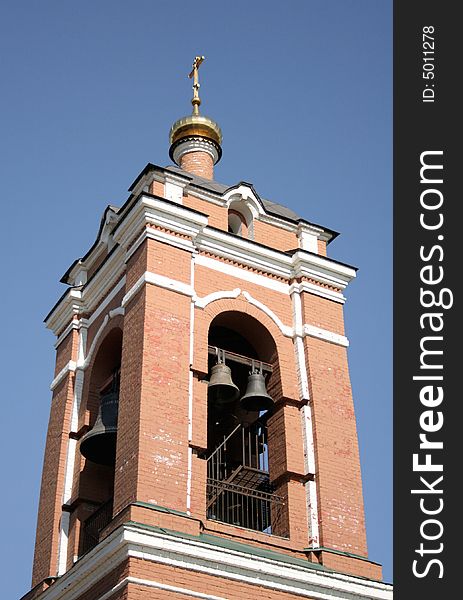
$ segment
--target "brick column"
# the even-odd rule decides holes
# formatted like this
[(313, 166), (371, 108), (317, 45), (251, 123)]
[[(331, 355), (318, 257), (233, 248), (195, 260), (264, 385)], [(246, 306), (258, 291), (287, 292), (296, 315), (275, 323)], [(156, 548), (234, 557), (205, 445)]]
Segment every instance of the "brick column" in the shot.
[[(115, 482), (114, 515), (131, 502), (139, 501), (185, 512), (187, 498), (188, 414), (190, 297), (170, 289), (145, 283), (126, 306), (122, 355)], [(149, 240), (128, 264), (127, 282), (137, 279), (128, 274), (132, 268), (139, 272), (140, 261), (144, 263), (146, 270), (165, 278), (171, 277), (189, 284), (191, 256), (189, 252)]]
[[(355, 416), (348, 368), (346, 347), (323, 339), (306, 336), (304, 342), (309, 388), (313, 411), (314, 437), (316, 460), (316, 474), (321, 546), (363, 556), (367, 555), (362, 487)], [(342, 305), (324, 298), (305, 293), (301, 296), (304, 322), (335, 333), (344, 335)]]

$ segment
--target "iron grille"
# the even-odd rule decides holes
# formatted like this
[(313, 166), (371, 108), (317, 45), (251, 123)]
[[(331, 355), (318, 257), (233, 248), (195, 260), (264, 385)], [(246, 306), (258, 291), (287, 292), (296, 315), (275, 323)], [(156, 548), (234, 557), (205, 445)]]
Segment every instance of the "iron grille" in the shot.
[(270, 481), (268, 470), (268, 456), (267, 435), (266, 426), (258, 422), (248, 427), (239, 424), (224, 440), (207, 459), (207, 518), (258, 531), (271, 533), (277, 529), (282, 529), (278, 525), (281, 518), (284, 499), (276, 495)]
[(113, 500), (112, 498), (103, 504), (87, 518), (83, 524), (82, 554), (84, 554), (92, 549), (98, 544), (100, 532), (111, 522), (113, 509)]

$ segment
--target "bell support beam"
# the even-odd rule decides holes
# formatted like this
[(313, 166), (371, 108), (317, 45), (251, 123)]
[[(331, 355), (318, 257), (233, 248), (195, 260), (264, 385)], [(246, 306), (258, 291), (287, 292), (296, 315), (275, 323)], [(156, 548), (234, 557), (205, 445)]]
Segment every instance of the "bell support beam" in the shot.
[(263, 372), (272, 373), (274, 368), (269, 364), (256, 359), (254, 359), (213, 346), (209, 345), (208, 348), (208, 354), (214, 356), (218, 357), (221, 352), (225, 360), (246, 365), (250, 366), (251, 368), (256, 364), (260, 365)]

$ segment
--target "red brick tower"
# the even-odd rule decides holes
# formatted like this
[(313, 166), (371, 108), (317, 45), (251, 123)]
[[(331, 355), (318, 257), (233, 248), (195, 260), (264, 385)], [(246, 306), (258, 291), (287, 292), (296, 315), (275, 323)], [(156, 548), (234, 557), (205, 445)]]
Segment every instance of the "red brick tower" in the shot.
[(199, 114), (198, 71), (202, 58), (196, 57), (192, 74), (194, 81), (193, 114), (176, 122), (171, 129), (171, 157), (177, 165), (164, 168), (148, 164), (130, 187), (130, 196), (121, 208), (107, 207), (95, 242), (85, 255), (73, 263), (62, 279), (69, 287), (45, 319), (56, 338), (57, 357), (40, 500), (32, 588), (25, 598), (46, 600), (187, 599), (392, 598), (391, 587), (381, 582), (381, 567), (367, 559), (361, 479), (343, 321), (343, 290), (355, 275), (355, 269), (325, 256), (327, 244), (338, 234), (301, 218), (289, 209), (261, 198), (250, 183), (225, 186), (213, 180), (213, 166), (221, 157), (222, 134), (216, 122)]

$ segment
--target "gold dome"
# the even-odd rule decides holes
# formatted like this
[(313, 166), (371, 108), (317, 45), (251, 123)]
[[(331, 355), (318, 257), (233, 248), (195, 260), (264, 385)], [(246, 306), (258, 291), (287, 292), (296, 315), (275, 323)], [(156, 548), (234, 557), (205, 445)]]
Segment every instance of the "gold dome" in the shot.
[(196, 114), (191, 114), (177, 120), (171, 127), (169, 137), (171, 146), (183, 138), (200, 137), (208, 139), (220, 146), (222, 141), (222, 133), (218, 124), (207, 116)]
[(192, 114), (181, 118), (174, 122), (169, 133), (170, 145), (169, 154), (172, 160), (180, 166), (182, 156), (191, 152), (200, 151), (207, 152), (213, 159), (213, 164), (215, 164), (220, 160), (222, 152), (221, 146), (222, 140), (222, 133), (218, 124), (210, 118), (199, 113), (199, 107), (201, 103), (199, 92), (200, 87), (198, 73), (198, 68), (204, 60), (205, 56), (196, 56), (192, 66), (193, 67), (188, 77), (194, 79), (193, 88), (193, 97), (191, 101), (193, 108)]

